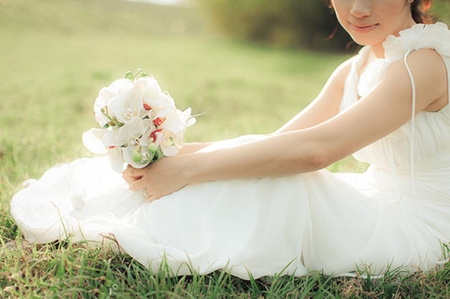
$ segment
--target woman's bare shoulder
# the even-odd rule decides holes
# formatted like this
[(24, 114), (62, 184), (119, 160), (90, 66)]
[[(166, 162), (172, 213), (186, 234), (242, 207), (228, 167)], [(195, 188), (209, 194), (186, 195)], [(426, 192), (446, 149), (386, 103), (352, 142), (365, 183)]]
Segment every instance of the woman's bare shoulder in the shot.
[(448, 92), (447, 67), (441, 55), (433, 49), (420, 49), (409, 54), (406, 60), (407, 64), (402, 60), (395, 62), (387, 71), (386, 80), (393, 80), (399, 82), (406, 82), (410, 83), (409, 75), (404, 70), (406, 67), (410, 71), (414, 81), (418, 100), (423, 99), (423, 109), (430, 111), (439, 109), (448, 104)]

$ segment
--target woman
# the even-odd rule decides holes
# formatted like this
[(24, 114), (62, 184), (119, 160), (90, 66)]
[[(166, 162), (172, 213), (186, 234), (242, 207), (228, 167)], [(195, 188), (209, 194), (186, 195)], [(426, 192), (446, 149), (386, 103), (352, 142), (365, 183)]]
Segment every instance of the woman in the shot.
[[(374, 274), (381, 274), (389, 268), (403, 267), (411, 271), (433, 268), (443, 257), (442, 247), (450, 240), (450, 125), (449, 86), (450, 46), (450, 32), (444, 24), (423, 25), (423, 11), (432, 4), (427, 0), (333, 0), (332, 5), (341, 24), (358, 44), (365, 45), (359, 54), (341, 65), (333, 74), (312, 104), (276, 132), (266, 136), (247, 136), (215, 143), (188, 143), (177, 156), (163, 159), (143, 169), (127, 168), (122, 178), (114, 176), (104, 159), (82, 160), (48, 171), (42, 178), (17, 194), (11, 202), (11, 213), (29, 241), (47, 242), (70, 235), (75, 239), (100, 239), (103, 234), (112, 233), (122, 248), (145, 265), (157, 270), (162, 260), (166, 261), (173, 273), (179, 275), (193, 272), (206, 273), (223, 268), (242, 278), (257, 277), (279, 273), (304, 275), (313, 270), (320, 270), (329, 275), (345, 275), (362, 268)], [(333, 174), (323, 168), (351, 154), (371, 165), (365, 174)]]

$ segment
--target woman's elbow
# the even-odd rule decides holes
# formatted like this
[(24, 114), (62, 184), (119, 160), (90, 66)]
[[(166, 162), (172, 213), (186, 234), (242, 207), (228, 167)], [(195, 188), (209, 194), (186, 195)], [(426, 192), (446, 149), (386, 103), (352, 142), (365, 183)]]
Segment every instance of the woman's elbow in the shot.
[(334, 161), (333, 157), (329, 151), (322, 149), (313, 149), (308, 153), (304, 153), (303, 157), (301, 158), (302, 162), (299, 164), (302, 164), (302, 168), (304, 168), (302, 172), (307, 172), (314, 171), (326, 168), (327, 167), (333, 163)]
[(319, 152), (318, 153), (314, 153), (310, 159), (310, 165), (309, 165), (312, 171), (317, 170), (323, 169), (327, 167), (333, 163), (331, 157), (325, 153)]
[(340, 146), (334, 140), (330, 140), (325, 138), (315, 138), (309, 142), (305, 142), (305, 141), (297, 143), (298, 146), (292, 147), (292, 157), (296, 157), (297, 162), (301, 172), (308, 172), (323, 169), (329, 166), (339, 160), (339, 151)]

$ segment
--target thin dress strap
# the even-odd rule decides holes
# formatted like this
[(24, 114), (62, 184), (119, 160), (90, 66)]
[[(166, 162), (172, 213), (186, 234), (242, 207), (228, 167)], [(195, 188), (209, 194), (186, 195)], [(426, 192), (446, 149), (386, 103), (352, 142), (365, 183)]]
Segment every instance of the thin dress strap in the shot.
[[(433, 235), (442, 240), (446, 238), (443, 235), (438, 233), (433, 230), (430, 230), (428, 226), (423, 219), (421, 211), (418, 207), (417, 200), (416, 188), (415, 175), (414, 161), (415, 135), (415, 119), (416, 97), (416, 88), (415, 81), (409, 66), (407, 62), (407, 57), (412, 51), (410, 48), (405, 54), (403, 59), (409, 76), (412, 87), (412, 98), (411, 121), (411, 138), (410, 161), (410, 170), (412, 194), (414, 202), (415, 209), (419, 219), (427, 230)], [(439, 264), (444, 264), (448, 262), (450, 258), (445, 258), (447, 259), (436, 262)]]

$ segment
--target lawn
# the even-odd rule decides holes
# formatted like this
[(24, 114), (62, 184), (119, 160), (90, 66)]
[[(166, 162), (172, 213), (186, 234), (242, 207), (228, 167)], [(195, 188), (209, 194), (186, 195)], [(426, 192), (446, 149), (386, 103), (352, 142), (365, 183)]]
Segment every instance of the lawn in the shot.
[[(63, 243), (36, 246), (25, 243), (9, 214), (9, 201), (24, 180), (41, 176), (44, 171), (53, 165), (90, 155), (81, 143), (81, 134), (96, 124), (91, 110), (99, 89), (138, 67), (154, 75), (164, 89), (170, 92), (181, 109), (192, 107), (194, 113), (205, 113), (188, 132), (187, 141), (216, 140), (251, 133), (268, 133), (275, 130), (309, 103), (318, 92), (334, 68), (353, 53), (341, 54), (312, 53), (299, 50), (276, 48), (228, 39), (210, 28), (200, 8), (163, 7), (140, 3), (115, 0), (0, 0), (0, 98), (0, 297), (9, 298), (232, 298), (318, 298), (322, 297), (367, 298), (400, 298), (447, 297), (450, 272), (448, 265), (436, 273), (402, 276), (396, 271), (380, 280), (368, 278), (332, 279), (319, 274), (303, 278), (279, 277), (269, 280), (242, 281), (219, 271), (210, 275), (170, 278), (164, 277), (165, 269), (154, 275), (126, 255), (103, 248), (92, 249), (86, 244)], [(334, 171), (361, 171), (366, 167), (349, 158), (329, 168)]]

